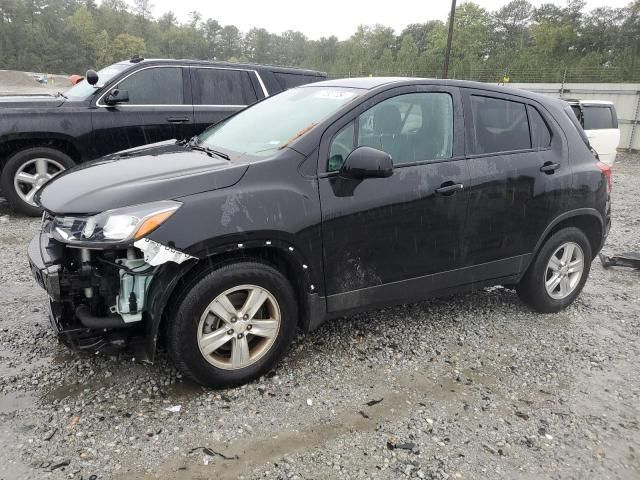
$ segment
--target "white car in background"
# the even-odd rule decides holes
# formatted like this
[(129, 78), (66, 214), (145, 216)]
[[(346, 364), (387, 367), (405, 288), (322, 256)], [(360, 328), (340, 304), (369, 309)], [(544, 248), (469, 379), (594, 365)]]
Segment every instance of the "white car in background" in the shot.
[(618, 120), (615, 108), (613, 102), (593, 100), (567, 100), (573, 111), (583, 127), (591, 145), (598, 154), (600, 161), (612, 167), (615, 160), (618, 146), (620, 141), (620, 131), (618, 127)]

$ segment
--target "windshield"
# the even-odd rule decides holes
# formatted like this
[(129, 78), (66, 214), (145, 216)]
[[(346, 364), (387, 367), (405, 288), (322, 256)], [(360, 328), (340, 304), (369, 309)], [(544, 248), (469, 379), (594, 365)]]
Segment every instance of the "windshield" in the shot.
[(91, 85), (85, 80), (80, 82), (65, 92), (65, 96), (69, 97), (69, 98), (84, 99), (91, 95), (98, 88), (102, 87), (116, 75), (131, 66), (127, 64), (114, 64), (97, 72), (98, 74), (98, 81), (96, 85)]
[(267, 157), (310, 130), (322, 120), (358, 96), (360, 91), (356, 89), (332, 87), (305, 87), (291, 89), (265, 100), (210, 128), (199, 136), (199, 143), (205, 146), (216, 147), (263, 157)]

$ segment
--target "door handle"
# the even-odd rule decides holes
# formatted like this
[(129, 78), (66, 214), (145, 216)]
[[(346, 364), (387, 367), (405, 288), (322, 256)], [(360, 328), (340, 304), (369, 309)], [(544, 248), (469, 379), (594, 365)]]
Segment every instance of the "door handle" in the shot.
[(560, 168), (560, 164), (547, 161), (549, 162), (545, 162), (540, 168), (540, 171), (550, 175), (554, 173), (555, 171), (556, 170)]
[(167, 117), (167, 119), (166, 119), (168, 123), (178, 124), (182, 123), (186, 123), (190, 122), (190, 118), (188, 117)]
[(450, 181), (443, 183), (440, 187), (435, 190), (436, 193), (442, 195), (451, 195), (458, 191), (463, 190), (464, 186), (462, 185), (464, 184), (454, 183)]

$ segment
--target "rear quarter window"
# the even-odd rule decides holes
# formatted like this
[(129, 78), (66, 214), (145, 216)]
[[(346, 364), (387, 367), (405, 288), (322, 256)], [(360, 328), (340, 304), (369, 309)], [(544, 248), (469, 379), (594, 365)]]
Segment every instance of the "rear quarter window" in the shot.
[(531, 128), (531, 137), (532, 147), (538, 150), (547, 148), (551, 145), (552, 133), (546, 121), (537, 108), (529, 105), (528, 108), (530, 128)]
[(587, 106), (582, 106), (583, 121), (584, 129), (589, 130), (608, 129), (617, 128), (617, 120), (613, 108), (608, 106)]
[(317, 76), (309, 75), (298, 74), (288, 73), (274, 72), (274, 75), (278, 83), (283, 90), (290, 89), (298, 86), (323, 80), (323, 78)]

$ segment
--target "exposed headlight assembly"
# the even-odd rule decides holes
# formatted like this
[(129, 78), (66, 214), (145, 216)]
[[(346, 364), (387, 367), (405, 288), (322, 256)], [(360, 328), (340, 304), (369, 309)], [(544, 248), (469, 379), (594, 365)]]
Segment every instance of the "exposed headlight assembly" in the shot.
[(176, 201), (160, 201), (110, 210), (91, 216), (56, 216), (53, 221), (52, 232), (60, 241), (71, 244), (85, 245), (102, 244), (120, 244), (141, 239), (153, 231), (170, 217), (182, 204)]

